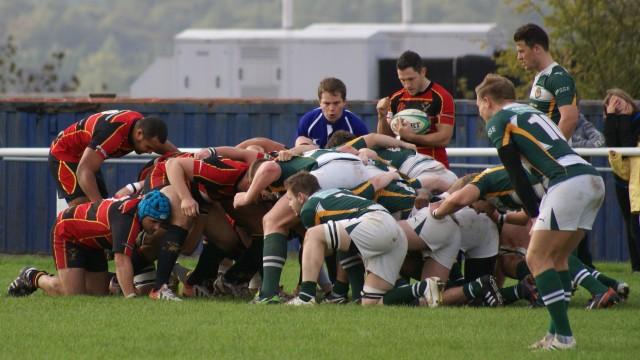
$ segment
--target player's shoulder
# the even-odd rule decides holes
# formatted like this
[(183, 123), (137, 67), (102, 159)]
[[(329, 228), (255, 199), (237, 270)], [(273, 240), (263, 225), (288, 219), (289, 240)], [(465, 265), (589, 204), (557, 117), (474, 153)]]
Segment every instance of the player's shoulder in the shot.
[(315, 120), (319, 117), (322, 116), (322, 112), (320, 107), (317, 107), (303, 114), (299, 121), (301, 123), (309, 123)]
[(389, 97), (391, 101), (396, 101), (400, 99), (406, 92), (404, 88), (395, 92)]
[(431, 87), (432, 92), (444, 100), (445, 99), (452, 99), (452, 96), (448, 90), (438, 83), (436, 82), (432, 82)]

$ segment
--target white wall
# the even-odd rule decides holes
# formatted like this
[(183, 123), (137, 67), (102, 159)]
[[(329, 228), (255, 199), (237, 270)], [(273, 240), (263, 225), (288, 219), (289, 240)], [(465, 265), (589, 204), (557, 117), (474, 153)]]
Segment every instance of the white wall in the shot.
[(160, 57), (155, 60), (135, 81), (130, 88), (130, 97), (154, 97), (165, 98), (178, 96), (175, 90), (176, 76), (176, 64), (173, 58), (167, 57)]

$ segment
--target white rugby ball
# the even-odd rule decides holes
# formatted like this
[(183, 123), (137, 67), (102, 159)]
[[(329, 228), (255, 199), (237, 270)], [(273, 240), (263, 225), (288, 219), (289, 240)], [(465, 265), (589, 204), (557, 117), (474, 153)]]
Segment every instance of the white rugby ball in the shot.
[(394, 115), (390, 122), (390, 126), (393, 132), (397, 135), (400, 127), (402, 123), (402, 121), (407, 122), (412, 131), (416, 134), (424, 134), (428, 132), (430, 128), (430, 120), (426, 113), (420, 110), (414, 109), (406, 109), (399, 112)]

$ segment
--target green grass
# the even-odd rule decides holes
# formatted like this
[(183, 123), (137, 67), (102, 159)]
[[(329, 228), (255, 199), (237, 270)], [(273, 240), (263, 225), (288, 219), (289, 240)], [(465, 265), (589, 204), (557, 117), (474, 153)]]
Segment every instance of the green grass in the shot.
[[(628, 264), (598, 263), (600, 271), (628, 282), (633, 290), (627, 303), (609, 310), (587, 311), (582, 308), (588, 298), (586, 290), (579, 290), (571, 305), (570, 316), (578, 344), (578, 350), (560, 354), (550, 354), (530, 351), (525, 348), (544, 334), (549, 320), (545, 309), (528, 309), (524, 303), (502, 309), (374, 307), (324, 305), (311, 308), (295, 308), (283, 306), (260, 306), (230, 301), (189, 300), (181, 303), (155, 302), (146, 298), (126, 299), (111, 297), (100, 298), (94, 297), (52, 298), (38, 292), (29, 298), (8, 298), (4, 289), (23, 265), (31, 264), (53, 271), (51, 257), (0, 255), (0, 330), (1, 358), (192, 358), (280, 358), (407, 359), (412, 358), (455, 359), (590, 358), (634, 358), (640, 346), (640, 300), (635, 291), (640, 288), (640, 277), (630, 273)], [(283, 280), (289, 290), (297, 279), (295, 261), (289, 261)]]

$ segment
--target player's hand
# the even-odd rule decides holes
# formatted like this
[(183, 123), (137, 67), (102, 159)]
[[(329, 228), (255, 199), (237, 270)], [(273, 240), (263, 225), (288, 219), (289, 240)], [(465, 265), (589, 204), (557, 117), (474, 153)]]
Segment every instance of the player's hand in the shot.
[(397, 128), (397, 133), (399, 137), (405, 139), (409, 137), (413, 132), (408, 122), (403, 119), (401, 119), (400, 125), (398, 129)]
[(200, 150), (194, 155), (194, 158), (197, 160), (201, 160), (206, 159), (212, 155), (213, 155), (213, 150), (212, 152), (211, 148), (204, 148)]
[(197, 202), (192, 198), (186, 198), (181, 201), (181, 209), (184, 215), (190, 217), (194, 217), (198, 216), (199, 212), (199, 206)]
[(403, 141), (401, 141), (400, 146), (400, 147), (412, 150), (417, 151), (417, 148), (415, 144)]
[(129, 186), (125, 186), (123, 187), (115, 193), (114, 198), (118, 199), (119, 198), (125, 197), (130, 195), (133, 194)]
[(372, 150), (367, 148), (363, 148), (363, 149), (358, 150), (358, 156), (362, 161), (365, 165), (368, 165), (370, 161), (376, 158), (377, 154)]
[(234, 196), (234, 200), (233, 204), (234, 208), (236, 208), (248, 205), (248, 203), (246, 197), (247, 193), (245, 192), (239, 192)]
[(379, 100), (376, 106), (376, 109), (379, 117), (381, 117), (386, 118), (387, 114), (390, 109), (390, 100), (388, 97), (384, 97)]
[(291, 160), (293, 157), (294, 156), (292, 152), (288, 150), (281, 150), (280, 152), (279, 150), (277, 157), (276, 156), (276, 161), (280, 161), (283, 162)]

